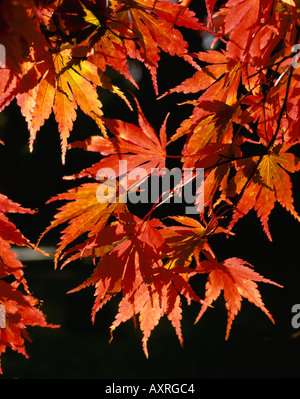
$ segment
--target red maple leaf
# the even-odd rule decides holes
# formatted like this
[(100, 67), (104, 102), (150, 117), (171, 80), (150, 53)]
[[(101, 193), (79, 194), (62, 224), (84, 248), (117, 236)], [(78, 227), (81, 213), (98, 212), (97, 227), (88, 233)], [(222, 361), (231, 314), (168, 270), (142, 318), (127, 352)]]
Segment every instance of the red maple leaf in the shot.
[[(109, 170), (113, 174), (113, 178), (119, 178), (120, 185), (123, 184), (126, 191), (144, 181), (155, 170), (160, 170), (165, 167), (167, 134), (166, 133), (166, 119), (161, 128), (158, 136), (143, 114), (139, 104), (136, 99), (139, 126), (119, 120), (114, 120), (104, 119), (106, 127), (114, 136), (113, 138), (104, 138), (100, 136), (94, 136), (82, 142), (75, 142), (71, 144), (72, 148), (78, 147), (90, 151), (98, 152), (105, 157), (99, 162), (77, 174), (73, 177), (78, 177), (91, 176), (100, 180), (102, 176), (101, 171), (108, 173)], [(138, 171), (142, 172), (141, 176), (138, 172)]]
[[(0, 328), (0, 355), (5, 352), (7, 347), (28, 357), (25, 346), (24, 338), (30, 340), (27, 330), (27, 326), (53, 327), (60, 327), (56, 325), (48, 324), (45, 316), (39, 308), (39, 301), (31, 295), (26, 280), (24, 276), (23, 265), (17, 258), (16, 253), (11, 249), (11, 245), (27, 246), (33, 249), (34, 245), (30, 243), (8, 218), (4, 213), (34, 213), (30, 209), (24, 208), (10, 200), (4, 195), (0, 194), (0, 303), (2, 307), (0, 316), (5, 318), (5, 328)], [(13, 281), (10, 283), (3, 279), (8, 278)], [(0, 372), (2, 372), (0, 358)], [(4, 315), (2, 309), (6, 310)]]
[[(167, 248), (162, 235), (157, 228), (162, 224), (159, 220), (144, 221), (133, 215), (127, 213), (118, 215), (119, 222), (113, 224), (106, 227), (96, 236), (92, 242), (90, 241), (81, 252), (81, 256), (87, 256), (100, 257), (92, 275), (82, 284), (71, 292), (76, 291), (91, 285), (95, 286), (96, 290), (95, 294), (96, 298), (93, 310), (92, 316), (94, 320), (97, 311), (114, 295), (122, 290), (123, 296), (131, 294), (140, 279), (150, 284), (156, 267), (162, 267), (161, 254), (166, 252)], [(110, 245), (104, 244), (108, 241), (104, 238), (108, 234), (110, 238)]]

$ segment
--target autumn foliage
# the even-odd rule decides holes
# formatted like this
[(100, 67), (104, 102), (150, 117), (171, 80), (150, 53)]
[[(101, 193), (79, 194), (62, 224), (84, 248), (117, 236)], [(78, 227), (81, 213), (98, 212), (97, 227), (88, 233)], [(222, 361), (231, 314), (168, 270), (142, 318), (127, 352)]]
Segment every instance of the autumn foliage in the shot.
[[(74, 180), (74, 188), (64, 193), (56, 194), (48, 201), (58, 201), (57, 214), (36, 245), (29, 242), (9, 220), (6, 214), (12, 212), (33, 212), (0, 195), (0, 303), (6, 308), (7, 328), (0, 330), (0, 354), (8, 346), (26, 355), (23, 337), (27, 338), (26, 325), (49, 326), (35, 299), (31, 296), (24, 277), (23, 267), (10, 248), (11, 244), (38, 248), (40, 241), (49, 230), (58, 227), (63, 229), (54, 259), (54, 267), (63, 267), (78, 259), (89, 258), (94, 266), (93, 274), (72, 292), (91, 286), (95, 287), (95, 301), (91, 316), (94, 322), (97, 312), (116, 294), (120, 299), (117, 315), (111, 326), (111, 337), (118, 325), (130, 319), (143, 330), (143, 350), (148, 357), (147, 340), (163, 315), (171, 321), (181, 344), (182, 301), (199, 303), (198, 321), (218, 297), (223, 293), (228, 317), (226, 340), (244, 297), (258, 307), (273, 321), (261, 298), (257, 283), (269, 283), (280, 286), (256, 272), (248, 262), (236, 257), (220, 260), (217, 248), (212, 248), (211, 237), (219, 233), (230, 239), (237, 223), (251, 211), (259, 219), (267, 239), (273, 241), (269, 225), (270, 215), (277, 202), (300, 222), (300, 217), (294, 207), (291, 174), (300, 171), (300, 160), (293, 151), (299, 140), (300, 69), (295, 62), (294, 45), (299, 43), (300, 27), (300, 0), (229, 0), (221, 5), (214, 0), (201, 1), (208, 14), (204, 22), (190, 9), (191, 0), (174, 1), (142, 0), (25, 0), (3, 0), (0, 5), (0, 42), (6, 48), (6, 66), (0, 70), (0, 111), (4, 110), (12, 101), (16, 101), (27, 123), (29, 132), (29, 147), (32, 152), (39, 131), (53, 112), (60, 136), (62, 162), (66, 163), (66, 153), (76, 147), (99, 154), (99, 161), (67, 178)], [(167, 158), (172, 156), (180, 159), (182, 171), (189, 170), (193, 181), (196, 169), (203, 168), (205, 180), (197, 194), (198, 213), (193, 215), (168, 213), (168, 206), (159, 198), (141, 219), (124, 200), (124, 195), (137, 188), (141, 177), (132, 178), (130, 172), (141, 166), (149, 179), (154, 170), (165, 171)], [(128, 65), (129, 59), (143, 64), (149, 72), (157, 99), (182, 93), (187, 101), (177, 107), (191, 107), (190, 117), (182, 121), (175, 132), (168, 132), (168, 115), (162, 115), (163, 122), (159, 131), (155, 131), (146, 118), (137, 98), (116, 86), (106, 73), (109, 66), (138, 88)], [(168, 90), (161, 94), (157, 79), (162, 52), (182, 59), (196, 70), (194, 74)], [(124, 105), (137, 114), (137, 124), (107, 118), (103, 112), (99, 88), (108, 90), (124, 100)], [(71, 140), (73, 127), (79, 109), (95, 121), (99, 133), (81, 142)], [(115, 171), (114, 201), (99, 201), (97, 172), (106, 168)], [(191, 52), (184, 36), (186, 29), (213, 36), (211, 49), (201, 52)], [(204, 286), (192, 287), (193, 278), (200, 275), (208, 277)], [(185, 184), (181, 182), (167, 193), (171, 199)], [(165, 206), (166, 217), (162, 219), (154, 214), (160, 205)], [(168, 147), (178, 143), (176, 156), (169, 154)], [(119, 170), (120, 161), (126, 162), (127, 170)], [(6, 276), (13, 276), (13, 282), (7, 282)]]

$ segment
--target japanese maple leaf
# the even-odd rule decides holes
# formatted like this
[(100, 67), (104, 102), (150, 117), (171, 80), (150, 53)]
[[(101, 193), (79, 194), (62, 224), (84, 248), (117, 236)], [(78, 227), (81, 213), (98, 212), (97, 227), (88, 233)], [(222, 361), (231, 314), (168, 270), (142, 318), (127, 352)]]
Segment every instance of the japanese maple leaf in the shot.
[(0, 194), (0, 212), (3, 213), (31, 213), (31, 214), (35, 212), (29, 209), (30, 208), (25, 208), (9, 199), (9, 198), (2, 194)]
[(65, 157), (69, 135), (73, 128), (73, 124), (76, 119), (78, 107), (95, 121), (104, 135), (106, 131), (102, 119), (102, 104), (98, 98), (97, 87), (100, 86), (120, 95), (129, 105), (123, 94), (116, 86), (112, 85), (108, 78), (104, 78), (100, 76), (97, 67), (88, 61), (72, 61), (70, 49), (63, 52), (52, 54), (52, 58), (48, 56), (36, 69), (34, 62), (23, 62), (21, 65), (22, 73), (17, 84), (16, 83), (12, 89), (8, 83), (14, 84), (13, 78), (9, 75), (2, 73), (4, 85), (5, 86), (2, 103), (2, 108), (6, 107), (16, 96), (17, 102), (26, 121), (30, 132), (30, 149), (32, 150), (37, 132), (48, 118), (54, 112), (61, 138), (62, 154), (62, 161), (65, 162)]
[(189, 103), (194, 107), (192, 115), (181, 123), (181, 125), (171, 139), (173, 141), (184, 135), (188, 135), (188, 140), (185, 146), (185, 152), (190, 156), (201, 151), (207, 144), (219, 142), (226, 143), (230, 142), (232, 137), (232, 123), (238, 116), (240, 112), (238, 100), (238, 89), (241, 82), (242, 72), (241, 64), (234, 60), (229, 59), (222, 52), (214, 51), (209, 51), (206, 53), (201, 53), (197, 54), (199, 60), (212, 64), (203, 67), (201, 70), (196, 72), (192, 78), (188, 78), (182, 83), (176, 87), (168, 91), (166, 95), (174, 92), (193, 93), (200, 93), (199, 98)]
[[(4, 195), (0, 193), (0, 237), (8, 243), (19, 246), (26, 246), (32, 249), (34, 249), (45, 255), (48, 255), (40, 250), (35, 248), (34, 244), (31, 243), (17, 228), (14, 223), (11, 222), (6, 214), (9, 213), (30, 214), (34, 214), (36, 212), (30, 209), (22, 207), (21, 205), (11, 200)], [(17, 262), (16, 264), (16, 268), (20, 267), (21, 263)], [(10, 265), (14, 264), (10, 261)]]
[(196, 319), (197, 323), (209, 306), (218, 298), (222, 290), (224, 291), (224, 298), (226, 302), (226, 306), (228, 313), (228, 319), (225, 339), (228, 339), (233, 320), (240, 310), (243, 297), (247, 299), (262, 310), (269, 318), (274, 323), (273, 317), (266, 308), (261, 298), (256, 282), (263, 282), (273, 284), (277, 286), (282, 287), (278, 284), (270, 280), (263, 277), (249, 267), (250, 264), (238, 258), (229, 258), (222, 262), (207, 260), (200, 263), (196, 268), (196, 272), (201, 273), (208, 273), (208, 280), (206, 284), (206, 295), (201, 309)]
[[(111, 139), (98, 136), (94, 136), (82, 142), (75, 142), (71, 144), (72, 148), (76, 147), (83, 148), (89, 151), (98, 152), (105, 156), (102, 160), (91, 167), (75, 175), (75, 177), (82, 177), (88, 175), (101, 178), (100, 171), (111, 171), (115, 178), (120, 178), (120, 184), (125, 181), (124, 185), (128, 190), (134, 185), (148, 177), (155, 169), (160, 170), (165, 167), (167, 134), (166, 133), (166, 120), (162, 125), (158, 136), (153, 128), (146, 119), (137, 101), (138, 117), (139, 126), (119, 120), (114, 120), (104, 119), (107, 129), (115, 136)], [(142, 176), (135, 173), (142, 167)]]
[(114, 187), (107, 186), (109, 191), (103, 202), (96, 193), (99, 187), (99, 183), (87, 183), (66, 192), (53, 197), (47, 202), (60, 201), (69, 201), (60, 208), (54, 219), (42, 234), (37, 245), (38, 245), (44, 235), (52, 229), (64, 223), (68, 222), (68, 226), (63, 231), (59, 247), (56, 252), (55, 257), (55, 267), (65, 248), (83, 234), (88, 234), (89, 237), (95, 237), (105, 227), (110, 216), (115, 212), (125, 209), (126, 204), (119, 202), (116, 191)]
[[(99, 127), (104, 130), (103, 123), (101, 120), (102, 114), (101, 109), (102, 105), (98, 98), (95, 86), (89, 81), (87, 77), (83, 75), (78, 66), (68, 67), (69, 59), (64, 57), (61, 53), (54, 60), (57, 77), (57, 87), (54, 102), (54, 112), (59, 125), (58, 128), (61, 133), (63, 150), (65, 149), (67, 144), (67, 138), (71, 129), (72, 131), (73, 122), (76, 117), (75, 111), (78, 104), (82, 111), (93, 117), (96, 121)], [(97, 76), (95, 70), (93, 76)], [(91, 65), (86, 65), (90, 69)]]
[(212, 85), (218, 81), (228, 70), (227, 64), (228, 60), (225, 53), (213, 50), (205, 52), (206, 53), (201, 52), (197, 54), (197, 58), (201, 61), (205, 62), (212, 65), (206, 65), (196, 72), (192, 78), (188, 78), (179, 85), (172, 89), (168, 90), (166, 94), (170, 94), (176, 92), (191, 93), (195, 93), (206, 90)]
[(71, 56), (71, 50), (65, 50), (57, 54), (52, 55), (53, 61), (52, 70), (46, 71), (43, 77), (36, 88), (36, 94), (34, 106), (31, 110), (31, 118), (29, 122), (31, 137), (30, 141), (31, 149), (35, 138), (36, 133), (50, 115), (52, 111), (54, 112), (61, 138), (62, 152), (62, 159), (64, 163), (68, 139), (69, 135), (73, 128), (73, 124), (77, 116), (76, 112), (78, 107), (95, 121), (103, 134), (106, 135), (106, 130), (102, 119), (103, 113), (101, 109), (102, 105), (98, 97), (97, 88), (98, 86), (116, 93), (122, 97), (129, 104), (123, 94), (116, 86), (112, 85), (108, 78), (102, 77), (97, 67), (89, 61), (84, 60), (74, 61)]
[[(5, 352), (7, 347), (22, 354), (28, 358), (25, 346), (24, 338), (30, 340), (27, 328), (29, 326), (52, 327), (53, 328), (58, 326), (47, 323), (45, 315), (39, 308), (39, 301), (30, 294), (27, 282), (24, 276), (23, 264), (18, 259), (16, 253), (12, 250), (11, 245), (34, 247), (23, 235), (9, 219), (5, 213), (27, 213), (31, 214), (35, 212), (23, 207), (0, 194), (0, 304), (5, 308), (5, 315), (1, 314), (5, 319), (5, 328), (0, 328), (0, 357)], [(0, 358), (0, 374), (2, 372)]]
[[(187, 49), (188, 45), (184, 39), (180, 31), (174, 27), (174, 23), (179, 26), (183, 26), (190, 29), (206, 29), (203, 25), (199, 23), (193, 12), (187, 9), (182, 9), (180, 5), (172, 2), (140, 0), (125, 2), (124, 5), (119, 4), (115, 14), (116, 19), (132, 29), (133, 35), (136, 40), (126, 40), (127, 53), (129, 57), (141, 60), (149, 70), (151, 74), (155, 91), (158, 95), (157, 77), (156, 76), (158, 65), (160, 58), (159, 53), (161, 50), (173, 56), (176, 55), (183, 58), (197, 68), (197, 65), (189, 54)], [(134, 43), (137, 41), (139, 47)]]
[[(202, 111), (202, 116), (198, 115), (198, 118), (193, 118), (196, 122), (193, 126), (191, 132), (182, 152), (184, 165), (187, 168), (202, 164), (196, 161), (201, 160), (211, 145), (212, 149), (214, 145), (218, 144), (224, 148), (227, 146), (231, 146), (233, 135), (233, 124), (237, 119), (240, 112), (240, 107), (230, 106), (220, 101), (204, 101), (199, 104)], [(203, 165), (206, 164), (202, 162)]]
[(37, 250), (45, 255), (48, 255), (42, 251), (35, 248), (35, 247), (9, 219), (6, 213), (33, 214), (36, 212), (30, 209), (22, 207), (21, 205), (11, 200), (3, 194), (0, 194), (0, 237), (3, 242), (0, 248), (0, 259), (2, 263), (0, 270), (0, 278), (4, 277), (12, 273), (18, 281), (24, 283), (27, 290), (26, 280), (23, 279), (22, 264), (17, 258), (16, 254), (10, 249), (11, 245), (22, 246), (26, 246), (32, 249), (36, 249)]
[[(42, 310), (39, 309), (39, 301), (30, 294), (25, 294), (20, 290), (18, 288), (18, 284), (10, 284), (0, 279), (0, 302), (5, 310), (5, 328), (0, 328), (0, 373), (2, 373), (1, 362), (1, 355), (5, 352), (7, 347), (29, 358), (25, 345), (26, 341), (31, 341), (30, 337), (27, 330), (27, 326), (35, 326), (53, 328), (59, 327), (58, 325), (48, 324)], [(0, 237), (0, 245), (4, 245), (4, 242)], [(2, 260), (0, 260), (0, 271), (2, 268)]]
[[(151, 284), (152, 279), (155, 267), (162, 267), (161, 257), (168, 249), (158, 228), (162, 223), (158, 220), (154, 220), (144, 221), (131, 214), (127, 213), (118, 215), (119, 223), (106, 227), (95, 239), (92, 243), (89, 243), (89, 248), (93, 248), (96, 250), (91, 254), (100, 257), (93, 273), (85, 282), (70, 292), (74, 292), (91, 285), (95, 286), (95, 301), (92, 314), (93, 321), (97, 311), (114, 295), (122, 290), (123, 296), (131, 293), (139, 280), (139, 275), (147, 284)], [(110, 242), (104, 237), (109, 233)], [(90, 252), (84, 253), (83, 251), (83, 256), (89, 256)]]
[(131, 108), (129, 103), (123, 93), (107, 77), (103, 77), (101, 71), (92, 63), (86, 60), (79, 60), (73, 57), (72, 50), (67, 49), (58, 53), (48, 54), (37, 64), (33, 61), (20, 61), (20, 71), (14, 74), (0, 71), (0, 86), (2, 90), (0, 98), (0, 109), (4, 109), (15, 97), (27, 124), (30, 134), (30, 149), (32, 151), (37, 132), (48, 118), (54, 112), (61, 138), (62, 156), (63, 164), (65, 161), (65, 157), (69, 136), (77, 116), (77, 109), (79, 108), (96, 122), (102, 134), (106, 135), (106, 130), (102, 118), (102, 104), (98, 97), (97, 87), (101, 87), (119, 95), (127, 104)]
[[(213, 222), (205, 226), (197, 219), (185, 216), (170, 216), (169, 218), (179, 223), (179, 225), (168, 226), (162, 229), (162, 233), (170, 250), (169, 258), (165, 263), (166, 267), (171, 268), (177, 266), (182, 266), (187, 267), (191, 264), (193, 256), (197, 261), (201, 251), (208, 256), (215, 257), (207, 241), (207, 236), (216, 226), (212, 228)], [(221, 232), (219, 229), (214, 233)]]
[[(138, 89), (139, 88), (138, 84), (134, 79), (130, 71), (128, 62), (128, 58), (127, 49), (123, 39), (119, 36), (123, 34), (122, 31), (124, 27), (121, 23), (118, 27), (117, 34), (114, 33), (114, 31), (107, 31), (103, 39), (94, 44), (93, 49), (89, 55), (88, 60), (102, 71), (105, 72), (108, 66), (112, 67), (116, 71), (120, 73)], [(124, 37), (127, 33), (127, 30), (124, 34)]]
[(17, 258), (15, 253), (10, 249), (11, 245), (34, 247), (29, 241), (16, 227), (9, 219), (6, 213), (27, 213), (32, 214), (35, 212), (27, 208), (24, 208), (18, 204), (12, 201), (4, 195), (0, 194), (0, 239), (2, 240), (2, 244), (0, 248), (0, 260), (2, 260), (0, 271), (0, 278), (2, 278), (12, 274), (19, 283), (22, 282), (28, 288), (24, 277), (21, 262)]
[(233, 189), (232, 195), (235, 193), (241, 196), (234, 210), (232, 220), (229, 225), (229, 232), (237, 221), (245, 215), (253, 208), (259, 217), (265, 232), (271, 242), (272, 239), (268, 224), (269, 216), (277, 201), (288, 211), (294, 216), (296, 220), (300, 221), (300, 217), (294, 208), (293, 202), (292, 183), (288, 172), (293, 173), (300, 170), (300, 159), (293, 154), (286, 151), (292, 144), (277, 145), (272, 151), (262, 157), (256, 156), (243, 160), (236, 161), (239, 169), (230, 184)]
[(136, 287), (134, 291), (124, 296), (119, 305), (119, 311), (111, 327), (111, 340), (113, 337), (112, 332), (122, 323), (132, 318), (135, 323), (135, 316), (139, 314), (139, 319), (140, 327), (143, 333), (142, 343), (144, 352), (148, 359), (148, 352), (147, 343), (152, 331), (156, 326), (161, 318), (166, 315), (175, 329), (178, 338), (181, 345), (183, 345), (183, 340), (181, 327), (182, 311), (182, 298), (186, 299), (189, 305), (191, 301), (202, 302), (198, 295), (197, 296), (189, 283), (189, 277), (185, 268), (179, 267), (175, 267), (171, 269), (167, 268), (158, 268), (151, 285), (147, 284), (140, 278), (136, 280)]

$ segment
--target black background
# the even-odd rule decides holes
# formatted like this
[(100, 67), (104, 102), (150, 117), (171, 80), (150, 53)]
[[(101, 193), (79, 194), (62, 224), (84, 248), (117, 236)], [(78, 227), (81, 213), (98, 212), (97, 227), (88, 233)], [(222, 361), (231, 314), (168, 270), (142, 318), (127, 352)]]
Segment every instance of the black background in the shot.
[[(90, 313), (94, 298), (92, 289), (73, 294), (65, 294), (91, 274), (92, 266), (87, 262), (75, 262), (62, 271), (54, 269), (52, 261), (26, 262), (25, 276), (34, 295), (43, 301), (42, 309), (46, 315), (49, 323), (61, 324), (61, 328), (53, 330), (36, 327), (28, 329), (33, 342), (26, 345), (30, 359), (9, 350), (2, 356), (3, 378), (60, 378), (64, 379), (105, 378), (269, 378), (299, 378), (300, 338), (291, 338), (296, 331), (291, 324), (293, 304), (300, 303), (299, 283), (300, 279), (298, 243), (299, 223), (277, 204), (270, 218), (270, 228), (273, 238), (273, 243), (268, 241), (254, 212), (250, 212), (235, 228), (236, 237), (213, 239), (212, 245), (220, 260), (235, 256), (250, 262), (258, 273), (285, 286), (281, 288), (261, 283), (259, 287), (263, 301), (275, 319), (275, 325), (255, 306), (243, 300), (241, 311), (234, 321), (229, 340), (224, 341), (227, 317), (223, 296), (216, 301), (214, 309), (209, 309), (198, 323), (193, 325), (199, 310), (199, 305), (187, 306), (184, 302), (182, 324), (184, 344), (181, 348), (171, 324), (164, 317), (152, 333), (148, 343), (149, 359), (145, 358), (141, 343), (142, 333), (129, 321), (115, 330), (113, 342), (109, 343), (110, 337), (109, 328), (114, 319), (120, 297), (115, 298), (100, 311), (93, 326), (90, 319)], [(62, 176), (74, 173), (98, 160), (97, 155), (74, 149), (68, 152), (65, 165), (61, 164), (60, 142), (53, 114), (38, 134), (33, 153), (28, 150), (28, 129), (15, 102), (0, 114), (0, 139), (5, 142), (5, 146), (0, 146), (0, 192), (24, 206), (39, 211), (34, 215), (12, 215), (11, 219), (32, 242), (36, 241), (55, 213), (55, 205), (45, 205), (46, 201), (54, 195), (71, 187), (75, 184), (64, 180)], [(192, 110), (187, 106), (176, 106), (187, 97), (175, 95), (159, 100), (155, 97), (149, 73), (143, 69), (143, 76), (138, 92), (114, 72), (109, 73), (114, 82), (124, 90), (130, 89), (137, 95), (146, 116), (152, 125), (158, 130), (167, 113), (171, 112), (167, 128), (170, 135), (174, 133), (179, 124)], [(181, 61), (162, 54), (162, 60), (158, 70), (158, 81), (160, 93), (180, 83), (195, 71)], [(106, 92), (99, 92), (106, 117), (118, 118), (136, 122), (136, 114), (129, 111), (121, 100)], [(71, 142), (97, 133), (96, 125), (79, 112), (71, 137)], [(294, 186), (295, 208), (300, 210), (299, 177), (295, 174), (292, 178)], [(59, 231), (53, 231), (42, 241), (42, 245), (56, 245), (59, 239)], [(201, 40), (198, 35), (184, 33), (191, 42), (192, 50), (201, 50)], [(200, 293), (204, 294), (204, 280), (199, 279), (194, 281)], [(179, 144), (170, 150), (178, 154), (180, 149)], [(162, 212), (170, 212), (166, 207)]]

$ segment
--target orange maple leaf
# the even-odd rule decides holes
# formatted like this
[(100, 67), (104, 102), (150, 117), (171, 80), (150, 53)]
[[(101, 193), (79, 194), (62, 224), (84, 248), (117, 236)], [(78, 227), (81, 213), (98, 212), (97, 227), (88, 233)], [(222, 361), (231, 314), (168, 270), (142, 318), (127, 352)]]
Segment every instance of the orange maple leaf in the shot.
[(249, 268), (250, 264), (238, 258), (229, 258), (222, 262), (207, 260), (200, 263), (196, 268), (196, 272), (201, 273), (209, 273), (206, 285), (206, 295), (201, 309), (196, 319), (195, 323), (197, 323), (207, 309), (219, 296), (222, 290), (224, 291), (224, 298), (226, 302), (226, 306), (228, 313), (228, 319), (226, 333), (226, 340), (228, 339), (233, 320), (240, 310), (243, 297), (247, 299), (261, 309), (274, 324), (273, 318), (263, 303), (255, 281), (269, 283), (281, 287), (283, 286), (263, 277), (253, 270)]
[(84, 234), (88, 233), (90, 238), (94, 238), (105, 227), (110, 216), (115, 212), (121, 211), (126, 208), (126, 204), (119, 202), (115, 188), (107, 185), (108, 191), (107, 195), (103, 201), (99, 201), (99, 197), (97, 191), (99, 187), (99, 183), (87, 183), (58, 195), (50, 199), (48, 203), (55, 201), (69, 201), (60, 208), (54, 219), (41, 235), (37, 244), (38, 246), (44, 235), (52, 229), (64, 223), (68, 222), (68, 226), (63, 231), (59, 247), (56, 252), (54, 260), (56, 266), (61, 255), (65, 248), (79, 237)]
[[(199, 68), (187, 51), (188, 44), (184, 39), (180, 31), (174, 27), (174, 22), (179, 26), (183, 26), (190, 29), (205, 30), (207, 29), (199, 22), (194, 13), (186, 8), (182, 8), (180, 4), (162, 1), (136, 0), (120, 4), (115, 13), (116, 20), (120, 20), (124, 24), (131, 29), (136, 40), (126, 41), (127, 52), (130, 57), (143, 61), (144, 65), (148, 68), (151, 74), (155, 91), (158, 95), (157, 72), (158, 62), (160, 58), (159, 54), (161, 50), (173, 56), (176, 55), (183, 58), (190, 63), (196, 68)], [(135, 43), (137, 40), (138, 46)]]
[[(82, 142), (75, 142), (70, 145), (71, 148), (82, 148), (88, 151), (98, 152), (105, 157), (99, 162), (73, 176), (78, 177), (90, 176), (101, 179), (100, 171), (111, 170), (115, 178), (119, 178), (120, 186), (124, 181), (124, 189), (128, 190), (146, 179), (155, 169), (160, 170), (165, 167), (166, 155), (166, 144), (167, 140), (166, 125), (167, 117), (160, 128), (159, 137), (144, 115), (137, 100), (136, 99), (139, 127), (134, 124), (118, 120), (103, 119), (109, 132), (113, 134), (114, 138), (104, 138), (100, 136), (94, 136)], [(142, 175), (136, 174), (134, 170), (138, 171), (140, 166), (143, 168)]]
[(277, 201), (288, 211), (294, 216), (296, 220), (300, 221), (300, 217), (294, 208), (293, 202), (292, 183), (288, 172), (292, 173), (300, 170), (300, 159), (293, 154), (286, 151), (292, 144), (285, 144), (274, 147), (272, 151), (262, 157), (256, 156), (236, 161), (238, 169), (238, 171), (229, 184), (229, 191), (231, 186), (236, 194), (241, 196), (234, 210), (233, 216), (229, 226), (229, 232), (238, 220), (248, 213), (252, 209), (256, 210), (257, 216), (260, 218), (264, 231), (271, 242), (272, 239), (268, 224), (269, 216)]
[(190, 135), (186, 146), (188, 155), (198, 152), (208, 144), (218, 142), (227, 143), (231, 141), (232, 135), (232, 122), (236, 120), (240, 112), (238, 97), (238, 91), (243, 73), (242, 64), (229, 58), (222, 52), (212, 50), (204, 53), (197, 53), (198, 59), (207, 63), (212, 63), (212, 65), (205, 65), (201, 70), (196, 72), (192, 78), (189, 78), (176, 87), (168, 91), (165, 95), (176, 92), (191, 93), (200, 93), (199, 99), (182, 104), (190, 104), (194, 107), (192, 115), (181, 123), (175, 134), (171, 137), (171, 141), (176, 140), (184, 135)]
[[(78, 107), (95, 121), (103, 135), (106, 136), (106, 130), (102, 119), (103, 113), (101, 109), (102, 105), (98, 97), (97, 91), (97, 87), (101, 87), (115, 93), (125, 100), (130, 107), (129, 103), (118, 87), (112, 84), (108, 78), (101, 76), (97, 67), (89, 61), (72, 59), (71, 50), (65, 50), (57, 54), (55, 52), (52, 56), (52, 70), (46, 71), (41, 80), (36, 88), (36, 95), (31, 114), (29, 125), (31, 136), (30, 143), (31, 149), (37, 132), (49, 116), (53, 108), (61, 137), (62, 153), (62, 159), (64, 163), (68, 139), (70, 132), (73, 128), (73, 124), (77, 116), (76, 111)], [(41, 71), (46, 67), (46, 62), (45, 65), (40, 67)]]
[(148, 352), (147, 343), (152, 331), (156, 326), (161, 318), (166, 314), (175, 329), (178, 338), (181, 345), (183, 345), (183, 340), (181, 328), (182, 310), (182, 298), (186, 299), (189, 305), (192, 300), (200, 303), (202, 302), (198, 295), (197, 296), (189, 283), (189, 277), (186, 269), (181, 267), (167, 268), (156, 268), (151, 285), (144, 283), (140, 277), (136, 281), (135, 290), (123, 297), (119, 305), (119, 311), (111, 327), (111, 339), (113, 338), (112, 333), (122, 322), (125, 322), (131, 318), (135, 321), (135, 316), (139, 314), (140, 327), (143, 332), (142, 346), (145, 354), (148, 359)]
[[(59, 326), (46, 323), (46, 317), (39, 308), (39, 301), (31, 295), (26, 280), (24, 276), (23, 265), (17, 258), (16, 253), (11, 249), (11, 245), (26, 246), (33, 249), (34, 247), (7, 217), (5, 213), (35, 213), (31, 210), (23, 207), (0, 194), (0, 304), (5, 310), (5, 314), (1, 313), (0, 317), (5, 319), (5, 328), (0, 328), (0, 373), (2, 373), (1, 364), (1, 354), (5, 352), (7, 347), (20, 353), (28, 358), (25, 346), (24, 338), (30, 340), (29, 335), (26, 329), (29, 326), (49, 327), (54, 328)], [(7, 276), (11, 282), (6, 281)]]

